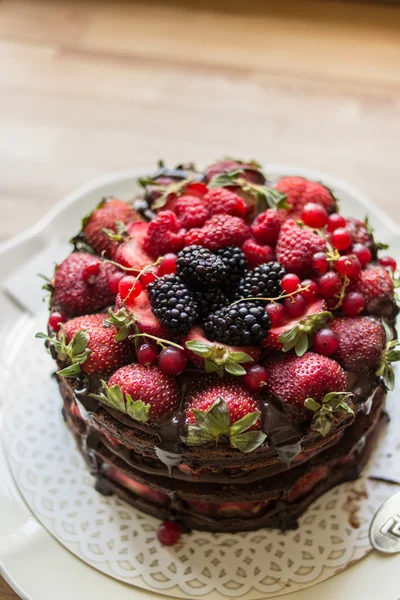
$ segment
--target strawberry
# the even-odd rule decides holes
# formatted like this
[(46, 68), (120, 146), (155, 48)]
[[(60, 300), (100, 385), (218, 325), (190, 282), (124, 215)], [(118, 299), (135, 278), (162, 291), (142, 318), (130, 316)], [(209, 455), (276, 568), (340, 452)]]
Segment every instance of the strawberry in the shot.
[(69, 321), (60, 329), (57, 338), (53, 338), (39, 332), (36, 337), (49, 341), (56, 353), (59, 362), (65, 364), (65, 368), (58, 372), (58, 375), (66, 377), (76, 377), (83, 373), (88, 375), (99, 374), (106, 374), (133, 360), (133, 350), (132, 345), (124, 341), (116, 341), (118, 330), (113, 326), (106, 322), (108, 314), (94, 314), (77, 317)]
[(392, 277), (385, 268), (379, 265), (372, 264), (359, 273), (357, 278), (353, 280), (348, 287), (348, 291), (356, 291), (362, 294), (364, 298), (367, 310), (371, 314), (390, 316), (393, 315), (395, 309), (394, 298), (394, 285)]
[(229, 440), (230, 446), (246, 453), (253, 451), (261, 445), (266, 439), (266, 434), (261, 431), (261, 414), (258, 409), (257, 398), (249, 393), (235, 378), (226, 378), (219, 380), (211, 376), (205, 382), (204, 377), (198, 389), (189, 394), (186, 400), (186, 421), (188, 428), (186, 443), (190, 446), (195, 446), (213, 443), (217, 444), (221, 437)]
[(137, 364), (129, 364), (117, 370), (110, 378), (107, 384), (102, 380), (102, 391), (96, 396), (99, 401), (113, 409), (125, 413), (133, 419), (142, 422), (148, 422), (153, 423), (158, 420), (167, 418), (179, 404), (179, 392), (175, 377), (165, 374), (157, 367), (147, 367)]
[(111, 199), (107, 200), (103, 200), (93, 212), (83, 219), (82, 224), (82, 234), (83, 240), (93, 248), (97, 254), (101, 254), (104, 252), (106, 256), (113, 258), (118, 244), (123, 238), (125, 234), (125, 226), (131, 222), (141, 220), (140, 215), (128, 204), (118, 199)]
[(97, 311), (105, 307), (114, 303), (115, 295), (110, 289), (108, 283), (108, 277), (115, 271), (115, 267), (109, 264), (101, 264), (98, 274), (88, 282), (82, 276), (83, 271), (88, 265), (92, 265), (94, 261), (94, 256), (86, 252), (73, 252), (56, 269), (54, 280), (54, 289), (52, 293), (52, 306), (60, 309), (66, 314), (70, 316), (74, 316)]
[(285, 219), (285, 211), (272, 209), (267, 209), (266, 211), (258, 215), (251, 225), (251, 230), (254, 237), (259, 244), (266, 244), (271, 246), (275, 246), (278, 240), (281, 227)]
[(353, 410), (345, 401), (352, 395), (346, 392), (347, 386), (347, 375), (337, 362), (331, 359), (311, 352), (307, 353), (300, 357), (291, 354), (274, 362), (265, 364), (268, 376), (267, 381), (267, 391), (277, 397), (295, 417), (301, 420), (307, 420), (310, 415), (305, 409), (311, 410), (314, 414), (311, 425), (311, 429), (319, 432), (324, 436), (329, 432), (334, 413), (352, 414)]
[[(236, 246), (241, 247), (244, 242), (250, 235), (250, 230), (243, 220), (238, 217), (227, 215), (214, 215), (204, 226), (201, 230), (203, 234), (203, 241), (199, 244), (208, 248), (212, 251), (229, 246)], [(185, 244), (189, 241), (186, 235)]]
[(176, 216), (172, 211), (164, 210), (159, 212), (155, 219), (149, 225), (147, 233), (143, 241), (143, 249), (150, 255), (155, 258), (170, 252), (176, 253), (184, 247), (185, 241), (184, 235), (180, 231), (181, 225)]
[(124, 302), (118, 294), (116, 301), (117, 312), (110, 311), (110, 322), (119, 330), (118, 339), (122, 340), (136, 333), (148, 334), (163, 339), (169, 339), (170, 335), (168, 331), (160, 322), (151, 310), (149, 299), (147, 291), (143, 290), (139, 296), (135, 298), (129, 298)]
[(287, 351), (293, 348), (299, 352), (306, 352), (314, 334), (317, 331), (325, 326), (327, 322), (332, 316), (330, 312), (327, 312), (327, 306), (325, 300), (319, 299), (308, 305), (306, 312), (299, 317), (289, 319), (282, 325), (271, 328), (266, 338), (262, 340), (261, 345), (270, 350), (280, 350), (285, 349)]
[(195, 196), (184, 195), (178, 199), (175, 204), (174, 211), (185, 229), (189, 229), (202, 227), (209, 217), (210, 216), (209, 211), (204, 202), (199, 198)]
[(114, 260), (121, 265), (127, 267), (140, 271), (145, 267), (153, 263), (153, 259), (143, 248), (143, 242), (148, 233), (149, 224), (144, 222), (136, 222), (129, 225), (128, 228), (129, 238), (118, 246), (115, 252)]
[(380, 361), (385, 347), (386, 339), (385, 331), (381, 323), (373, 318), (360, 316), (353, 318), (348, 317), (338, 318), (332, 321), (329, 326), (335, 333), (339, 342), (339, 350), (332, 356), (346, 369), (353, 370), (357, 372), (367, 370), (367, 371), (376, 370)]
[(219, 162), (213, 164), (206, 169), (206, 181), (208, 182), (216, 176), (221, 174), (230, 173), (236, 171), (241, 171), (241, 176), (247, 180), (257, 184), (262, 184), (265, 182), (265, 178), (260, 169), (260, 165), (253, 161), (244, 161), (244, 162), (237, 160), (228, 160)]
[(289, 214), (290, 218), (297, 219), (301, 218), (304, 206), (309, 202), (313, 202), (321, 205), (330, 213), (335, 210), (336, 201), (331, 191), (326, 187), (320, 183), (311, 181), (301, 177), (291, 176), (281, 178), (275, 186), (277, 190), (283, 193), (287, 196), (286, 202), (289, 206)]
[(189, 332), (182, 340), (182, 344), (185, 348), (186, 354), (189, 361), (195, 366), (208, 372), (216, 372), (222, 376), (225, 371), (233, 375), (245, 375), (246, 371), (241, 365), (245, 363), (256, 362), (260, 357), (261, 353), (261, 349), (256, 346), (237, 347), (233, 346), (229, 346), (219, 343), (211, 343), (205, 336), (203, 330), (199, 327), (194, 327)]
[(242, 250), (246, 257), (249, 268), (253, 269), (258, 266), (275, 260), (275, 255), (274, 251), (272, 247), (267, 245), (260, 245), (253, 239), (249, 238), (243, 243)]
[(326, 250), (326, 241), (310, 230), (301, 228), (294, 220), (288, 220), (282, 226), (276, 250), (277, 259), (287, 272), (296, 274), (302, 277), (312, 274), (311, 260), (314, 254)]
[(223, 214), (240, 217), (244, 217), (248, 211), (248, 206), (240, 196), (224, 188), (213, 188), (205, 194), (204, 201), (208, 209), (211, 216), (218, 214)]
[(168, 495), (160, 491), (143, 484), (133, 479), (114, 467), (111, 467), (106, 469), (106, 476), (122, 487), (132, 492), (138, 496), (158, 505), (166, 505), (169, 501)]
[(327, 478), (330, 469), (326, 466), (320, 466), (315, 468), (309, 473), (298, 479), (294, 485), (289, 491), (286, 498), (289, 503), (296, 501), (297, 499), (311, 491), (319, 482)]

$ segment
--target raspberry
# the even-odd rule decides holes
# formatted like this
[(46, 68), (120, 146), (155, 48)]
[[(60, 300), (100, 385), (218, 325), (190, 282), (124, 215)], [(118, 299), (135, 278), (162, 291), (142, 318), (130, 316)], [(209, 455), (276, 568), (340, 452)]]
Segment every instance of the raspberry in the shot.
[(272, 246), (276, 245), (281, 227), (284, 221), (284, 213), (273, 209), (269, 209), (256, 217), (251, 227), (252, 233), (254, 237), (259, 244), (267, 244)]
[(289, 213), (291, 218), (296, 219), (301, 218), (303, 209), (307, 203), (311, 202), (316, 203), (324, 207), (329, 214), (335, 209), (335, 199), (329, 189), (320, 183), (311, 181), (301, 177), (285, 177), (280, 179), (276, 185), (276, 189), (287, 196), (286, 202), (290, 206)]
[(224, 188), (214, 188), (207, 193), (204, 197), (204, 201), (209, 211), (211, 216), (218, 214), (225, 214), (233, 216), (242, 217), (247, 213), (248, 207), (242, 198), (236, 194)]
[(213, 251), (230, 246), (237, 246), (241, 247), (244, 242), (250, 235), (250, 230), (243, 220), (238, 217), (227, 215), (214, 215), (205, 225), (202, 230), (204, 233), (204, 240), (203, 245)]
[(177, 201), (174, 209), (184, 228), (189, 229), (202, 227), (209, 217), (209, 211), (205, 204), (202, 200), (195, 196), (184, 195), (180, 198)]
[(197, 229), (192, 229), (186, 233), (185, 238), (185, 246), (198, 245), (204, 246), (204, 241), (205, 233), (203, 229), (199, 229), (195, 228)]
[(257, 242), (250, 238), (251, 239), (246, 240), (242, 247), (242, 249), (246, 257), (248, 264), (250, 268), (254, 268), (262, 264), (273, 261), (275, 259), (275, 255), (274, 251), (270, 246), (266, 245), (259, 245)]
[(167, 210), (159, 212), (155, 219), (150, 223), (145, 237), (143, 241), (143, 249), (154, 258), (169, 252), (177, 252), (183, 248), (185, 241), (184, 235), (179, 232), (181, 225), (176, 216), (173, 212)]
[(310, 230), (305, 230), (298, 226), (294, 220), (288, 220), (282, 226), (276, 250), (277, 259), (288, 272), (292, 272), (302, 277), (312, 274), (312, 261), (313, 255), (326, 250), (326, 241), (314, 233)]

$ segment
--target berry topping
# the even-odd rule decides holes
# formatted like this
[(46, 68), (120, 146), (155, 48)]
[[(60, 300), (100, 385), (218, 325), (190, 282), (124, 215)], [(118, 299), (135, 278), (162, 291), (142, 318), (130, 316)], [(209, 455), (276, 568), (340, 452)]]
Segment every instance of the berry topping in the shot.
[(331, 298), (337, 295), (340, 291), (342, 287), (342, 280), (339, 274), (334, 272), (328, 272), (320, 277), (317, 282), (318, 290), (320, 295), (324, 298)]
[(246, 257), (244, 253), (240, 248), (233, 246), (217, 249), (216, 254), (222, 261), (225, 267), (226, 271), (223, 288), (229, 293), (235, 289), (239, 283), (245, 272), (247, 265)]
[[(140, 277), (140, 279), (142, 286), (146, 289), (148, 285), (152, 282), (156, 280), (156, 276), (154, 272), (150, 270), (143, 272)], [(170, 257), (175, 256), (176, 258), (176, 255), (168, 254), (167, 253), (166, 257)], [(170, 262), (173, 259), (169, 258), (168, 259), (168, 263), (171, 264)]]
[(137, 360), (139, 364), (148, 367), (153, 366), (157, 363), (158, 357), (158, 352), (157, 347), (154, 343), (150, 342), (145, 342), (137, 348), (136, 353)]
[(342, 301), (342, 309), (345, 315), (351, 317), (355, 317), (359, 315), (364, 311), (365, 307), (365, 302), (364, 298), (361, 293), (355, 292), (350, 292), (345, 294)]
[(312, 228), (320, 229), (327, 225), (328, 221), (328, 214), (323, 206), (314, 202), (309, 202), (304, 206), (301, 217), (305, 225), (306, 225)]
[(297, 290), (301, 283), (300, 279), (297, 275), (289, 273), (285, 275), (284, 276), (281, 281), (281, 288), (283, 293), (286, 294), (291, 294), (295, 292)]
[(249, 228), (241, 218), (228, 215), (215, 215), (208, 221), (206, 223), (202, 230), (204, 237), (203, 245), (213, 251), (230, 246), (236, 246), (240, 247), (249, 236), (250, 232)]
[(252, 393), (256, 393), (263, 389), (266, 385), (267, 379), (267, 371), (262, 365), (256, 364), (247, 368), (247, 372), (243, 377), (243, 382), (246, 388)]
[(318, 252), (313, 255), (311, 260), (311, 264), (313, 271), (319, 275), (324, 275), (329, 269), (329, 260), (328, 255), (324, 252)]
[(271, 246), (265, 245), (261, 246), (251, 238), (245, 241), (242, 247), (242, 250), (246, 258), (249, 268), (254, 268), (262, 264), (274, 261), (275, 259), (275, 253)]
[(254, 183), (262, 184), (266, 181), (260, 169), (260, 165), (253, 161), (227, 160), (215, 163), (206, 169), (206, 181), (209, 181), (218, 175), (223, 174), (227, 174), (239, 171), (243, 178)]
[(268, 303), (265, 309), (270, 319), (272, 327), (273, 328), (282, 326), (288, 318), (286, 311), (282, 304), (276, 303)]
[(333, 247), (341, 251), (347, 250), (351, 246), (352, 242), (352, 237), (350, 233), (347, 228), (341, 227), (334, 230), (331, 236), (330, 240)]
[(385, 268), (380, 265), (370, 265), (361, 272), (356, 279), (352, 280), (347, 291), (357, 291), (364, 297), (366, 308), (369, 313), (380, 315), (383, 313), (389, 316), (393, 314), (394, 309), (393, 304), (394, 284), (391, 276)]
[(263, 306), (258, 303), (250, 301), (242, 301), (233, 305), (219, 310), (208, 317), (204, 323), (204, 329), (207, 339), (230, 345), (241, 346), (257, 345), (266, 337), (271, 326), (270, 320)]
[(212, 188), (204, 197), (205, 204), (208, 209), (211, 216), (218, 214), (223, 214), (240, 217), (244, 217), (248, 210), (248, 206), (240, 196), (224, 188)]
[(181, 528), (176, 522), (172, 521), (165, 521), (161, 523), (157, 531), (157, 537), (160, 543), (165, 546), (174, 546), (179, 540), (181, 536)]
[(383, 351), (385, 347), (386, 339), (384, 328), (380, 322), (370, 317), (358, 317), (354, 318), (346, 317), (342, 317), (334, 320), (330, 323), (330, 327), (336, 336), (338, 341), (339, 348), (334, 357), (344, 368), (356, 371), (374, 371), (378, 366)]
[(202, 227), (209, 217), (210, 213), (203, 200), (197, 197), (185, 195), (178, 199), (174, 207), (174, 211), (185, 229), (199, 228)]
[(152, 258), (143, 248), (143, 242), (147, 235), (148, 234), (149, 224), (144, 222), (135, 222), (128, 226), (130, 237), (123, 243), (119, 244), (115, 252), (114, 260), (122, 266), (136, 269), (139, 271), (153, 262)]
[[(175, 274), (177, 271), (177, 262), (178, 258), (176, 254), (172, 253), (165, 254), (160, 263), (157, 274), (159, 276), (163, 276), (169, 274)], [(151, 279), (147, 284), (155, 280), (155, 276), (153, 274)]]
[(140, 281), (137, 277), (126, 275), (119, 280), (118, 290), (122, 300), (124, 301), (128, 301), (137, 297), (142, 291), (142, 285)]
[(306, 276), (312, 273), (312, 256), (318, 252), (323, 252), (326, 248), (326, 241), (310, 230), (303, 229), (292, 220), (288, 220), (282, 226), (276, 250), (277, 259), (286, 270), (302, 277)]
[(346, 222), (345, 218), (341, 215), (337, 213), (332, 213), (334, 214), (329, 215), (328, 219), (327, 230), (330, 234), (338, 228), (342, 228), (346, 226)]
[(384, 256), (379, 259), (379, 264), (384, 267), (387, 268), (391, 269), (393, 272), (396, 271), (397, 267), (397, 263), (395, 259), (389, 256)]
[(361, 267), (365, 267), (371, 260), (371, 258), (372, 258), (370, 249), (365, 245), (360, 243), (357, 243), (352, 246), (351, 253), (357, 257), (361, 265)]
[(216, 286), (220, 287), (224, 285), (224, 281), (226, 276), (226, 271), (224, 263), (221, 259), (206, 248), (199, 246), (190, 246), (185, 248), (179, 253), (177, 263), (177, 274), (188, 286), (201, 289), (200, 285), (208, 288)]
[(361, 270), (361, 264), (356, 256), (341, 256), (335, 264), (335, 269), (340, 275), (350, 277), (348, 278), (353, 278), (357, 277)]
[(309, 279), (306, 279), (301, 282), (302, 291), (301, 293), (308, 303), (310, 303), (317, 299), (318, 293), (318, 287), (315, 281), (313, 281)]
[(198, 313), (200, 317), (205, 318), (211, 313), (215, 312), (221, 308), (229, 304), (229, 300), (222, 290), (217, 287), (212, 288), (203, 290), (205, 291), (193, 290), (192, 293), (193, 297), (198, 307)]
[(335, 333), (330, 329), (324, 328), (317, 332), (314, 337), (313, 344), (313, 348), (315, 352), (324, 356), (331, 356), (338, 350), (339, 346), (339, 342), (337, 337)]
[(148, 287), (149, 296), (153, 313), (165, 327), (178, 334), (187, 334), (194, 324), (198, 315), (198, 307), (189, 290), (183, 282), (178, 276), (171, 275), (167, 275), (150, 284)]
[(286, 272), (278, 262), (271, 262), (259, 266), (252, 270), (247, 272), (240, 282), (236, 292), (237, 299), (256, 298), (277, 298), (281, 293), (281, 281)]
[(61, 325), (65, 323), (67, 319), (65, 315), (63, 313), (57, 312), (52, 312), (50, 316), (48, 321), (49, 327), (53, 329), (56, 332), (58, 332), (61, 326)]
[(168, 210), (164, 210), (159, 212), (155, 218), (149, 223), (147, 234), (143, 241), (143, 249), (150, 255), (155, 258), (170, 252), (175, 253), (182, 249), (185, 243), (184, 235), (180, 232), (181, 224), (174, 213)]
[(283, 193), (287, 196), (286, 202), (289, 206), (289, 211), (290, 217), (294, 219), (301, 218), (302, 212), (305, 205), (311, 202), (319, 204), (329, 213), (335, 209), (335, 199), (329, 189), (320, 183), (311, 181), (301, 177), (285, 177), (280, 179), (276, 185), (276, 189)]
[(130, 335), (135, 333), (148, 334), (160, 338), (169, 338), (168, 330), (162, 324), (153, 313), (147, 292), (143, 291), (137, 298), (133, 298), (129, 297), (124, 303), (119, 295), (117, 296), (116, 303), (117, 312), (109, 311), (110, 317), (108, 321), (119, 329), (118, 339), (125, 339)]
[(284, 299), (283, 304), (284, 307), (289, 316), (295, 318), (299, 317), (305, 313), (307, 306), (307, 302), (301, 294), (296, 294), (295, 296), (289, 297)]
[(284, 211), (279, 211), (272, 209), (267, 209), (266, 211), (258, 215), (253, 222), (251, 228), (252, 233), (255, 239), (258, 243), (263, 245), (266, 244), (271, 246), (275, 246), (278, 240), (280, 230), (284, 220)]
[(100, 260), (93, 260), (92, 263), (86, 265), (82, 270), (82, 279), (88, 283), (92, 284), (96, 282), (97, 276), (98, 275), (102, 264)]
[(172, 375), (178, 375), (183, 372), (187, 364), (187, 359), (184, 350), (176, 347), (171, 346), (167, 346), (161, 350), (158, 359), (158, 367), (165, 373)]

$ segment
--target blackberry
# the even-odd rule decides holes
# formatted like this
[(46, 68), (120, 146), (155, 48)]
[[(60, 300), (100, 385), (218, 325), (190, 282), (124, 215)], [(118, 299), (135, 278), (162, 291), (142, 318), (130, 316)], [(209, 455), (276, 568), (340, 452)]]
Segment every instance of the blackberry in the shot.
[(238, 285), (236, 292), (237, 299), (256, 298), (277, 298), (281, 293), (281, 280), (285, 274), (285, 269), (277, 262), (270, 262), (256, 267), (252, 270), (247, 272)]
[(271, 327), (271, 323), (263, 305), (258, 302), (244, 301), (219, 310), (209, 316), (204, 323), (204, 329), (206, 337), (211, 341), (215, 341), (234, 346), (241, 346), (258, 345), (268, 334), (268, 332)]
[(194, 291), (193, 296), (198, 306), (199, 317), (206, 318), (209, 314), (214, 312), (226, 305), (229, 302), (226, 296), (219, 288), (215, 287), (215, 288), (207, 290), (199, 291)]
[(178, 254), (177, 267), (177, 274), (186, 282), (189, 287), (200, 288), (204, 286), (216, 286), (221, 287), (224, 283), (226, 276), (226, 269), (223, 261), (209, 250), (201, 246), (193, 245), (185, 248)]
[(198, 316), (198, 307), (189, 290), (179, 277), (174, 275), (167, 275), (148, 285), (148, 290), (152, 311), (162, 324), (177, 334), (187, 334), (194, 324)]
[(222, 248), (216, 251), (216, 255), (222, 260), (226, 268), (226, 277), (224, 283), (224, 288), (229, 292), (233, 292), (237, 287), (241, 279), (244, 275), (247, 267), (247, 262), (246, 257), (240, 248), (232, 246), (224, 248)]

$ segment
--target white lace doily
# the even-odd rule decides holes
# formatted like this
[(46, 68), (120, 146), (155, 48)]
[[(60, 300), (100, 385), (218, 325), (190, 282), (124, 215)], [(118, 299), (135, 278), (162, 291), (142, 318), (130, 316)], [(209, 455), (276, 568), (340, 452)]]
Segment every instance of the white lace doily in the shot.
[[(370, 521), (378, 507), (398, 489), (394, 485), (364, 479), (337, 487), (316, 501), (301, 519), (299, 530), (284, 532), (266, 530), (235, 534), (218, 534), (195, 532), (182, 536), (182, 542), (172, 548), (161, 547), (155, 534), (159, 521), (136, 510), (115, 497), (104, 497), (95, 491), (92, 479), (61, 416), (61, 401), (56, 383), (50, 377), (54, 364), (44, 351), (42, 342), (32, 337), (41, 327), (36, 323), (27, 334), (12, 362), (10, 377), (4, 389), (4, 421), (5, 443), (11, 469), (21, 493), (34, 514), (61, 543), (78, 557), (101, 572), (130, 584), (161, 593), (184, 598), (222, 599), (237, 598), (248, 600), (280, 595), (313, 585), (340, 571), (369, 552), (368, 529)], [(400, 480), (400, 466), (395, 458), (400, 420), (400, 406), (392, 401), (390, 409), (392, 420), (375, 460), (380, 473), (390, 473)]]

